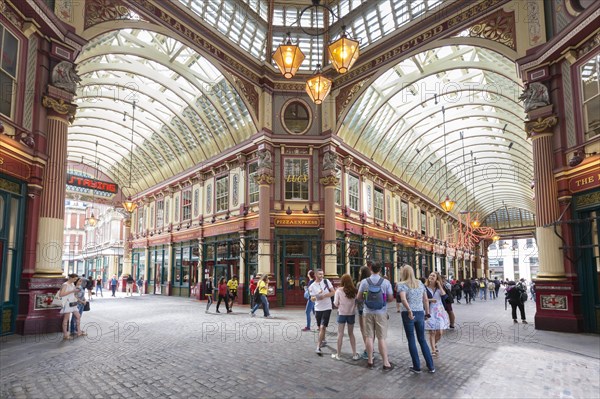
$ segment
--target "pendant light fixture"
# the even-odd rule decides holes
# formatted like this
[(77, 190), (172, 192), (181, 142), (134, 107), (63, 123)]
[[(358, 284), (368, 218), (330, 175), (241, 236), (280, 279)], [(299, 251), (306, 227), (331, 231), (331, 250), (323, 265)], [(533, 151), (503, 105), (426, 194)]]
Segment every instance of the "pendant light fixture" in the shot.
[[(451, 212), (455, 205), (454, 201), (450, 200), (448, 190), (448, 179), (447, 174), (448, 170), (447, 159), (447, 146), (446, 137), (445, 114), (445, 107), (442, 105), (443, 126), (444, 146), (444, 155), (445, 177), (445, 184), (446, 198), (439, 204), (445, 212)], [(437, 95), (436, 98), (436, 103), (437, 101)]]
[(92, 227), (96, 226), (97, 222), (97, 220), (95, 216), (94, 217), (95, 197), (95, 185), (97, 184), (98, 178), (98, 162), (97, 153), (98, 145), (98, 141), (96, 141), (95, 146), (95, 178), (94, 183), (91, 188), (92, 192), (92, 204), (90, 217), (87, 220), (87, 224)]
[(296, 74), (305, 57), (304, 53), (301, 50), (298, 45), (292, 44), (290, 31), (289, 33), (288, 31), (286, 41), (280, 45), (273, 54), (272, 57), (281, 72), (285, 78), (290, 79)]
[[(132, 184), (132, 174), (133, 152), (133, 142), (135, 122), (135, 116), (136, 102), (137, 101), (133, 100), (132, 105), (132, 119), (131, 130), (130, 153), (129, 178), (129, 187), (131, 190)], [(132, 201), (131, 196), (129, 196), (126, 201), (122, 203), (123, 207), (127, 212), (132, 213), (136, 209), (137, 205), (136, 203)], [(125, 111), (123, 119), (125, 121), (126, 117), (126, 113)]]
[[(474, 208), (476, 208), (475, 205), (475, 200), (474, 179), (474, 166), (477, 164), (476, 159), (473, 155), (473, 151), (470, 152), (471, 156), (471, 175), (472, 185)], [(476, 229), (481, 226), (481, 222), (479, 220), (479, 216), (477, 212), (474, 212), (474, 216), (470, 223), (472, 228)]]
[(347, 37), (345, 29), (346, 27), (342, 25), (342, 30), (343, 32), (340, 38), (328, 46), (329, 55), (333, 65), (337, 72), (341, 74), (348, 72), (358, 58), (360, 53), (359, 46), (359, 41)]
[[(493, 210), (494, 214), (496, 212), (495, 205), (494, 185), (494, 184), (491, 185), (492, 191)], [(500, 240), (500, 236), (496, 233), (494, 233), (494, 235), (492, 237), (492, 241), (495, 242), (496, 242)]]

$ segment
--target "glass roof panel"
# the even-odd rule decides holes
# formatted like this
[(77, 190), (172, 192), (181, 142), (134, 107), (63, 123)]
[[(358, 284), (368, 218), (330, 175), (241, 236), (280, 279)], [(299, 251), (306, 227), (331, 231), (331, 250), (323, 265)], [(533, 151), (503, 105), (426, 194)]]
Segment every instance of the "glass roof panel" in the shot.
[[(446, 180), (439, 178), (447, 157), (448, 166), (448, 190), (458, 204), (457, 209), (466, 209), (465, 200), (480, 206), (479, 213), (488, 214), (492, 205), (489, 187), (491, 183), (484, 175), (486, 165), (495, 165), (506, 170), (519, 170), (519, 176), (496, 183), (523, 200), (526, 209), (533, 211), (534, 207), (529, 183), (533, 174), (531, 162), (531, 145), (522, 129), (524, 125), (524, 111), (518, 100), (521, 88), (514, 64), (491, 50), (469, 46), (446, 46), (426, 51), (404, 60), (381, 75), (362, 93), (343, 120), (338, 134), (343, 140), (399, 177), (409, 185), (416, 188), (437, 203), (444, 194)], [(471, 176), (464, 174), (469, 162), (473, 163)], [(464, 147), (467, 159), (461, 156)], [(447, 143), (444, 147), (444, 131)], [(472, 185), (477, 182), (477, 191)]]
[[(175, 39), (157, 33), (135, 29), (125, 29), (104, 34), (89, 42), (78, 59), (78, 70), (82, 79), (77, 98), (79, 110), (70, 132), (95, 131), (88, 126), (110, 126), (97, 135), (114, 136), (116, 143), (124, 142), (127, 151), (108, 145), (102, 156), (109, 172), (120, 185), (127, 186), (123, 181), (128, 175), (130, 160), (132, 102), (136, 100), (133, 154), (135, 169), (132, 173), (136, 184), (128, 195), (168, 178), (244, 140), (257, 130), (242, 98), (216, 67), (200, 55)], [(81, 143), (69, 147), (69, 159), (76, 160), (88, 150)]]

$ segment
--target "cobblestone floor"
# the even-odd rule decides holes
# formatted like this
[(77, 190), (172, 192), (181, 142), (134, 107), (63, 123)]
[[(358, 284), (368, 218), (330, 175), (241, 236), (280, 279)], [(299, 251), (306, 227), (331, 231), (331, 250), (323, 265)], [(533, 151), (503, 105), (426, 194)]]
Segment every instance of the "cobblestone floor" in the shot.
[[(381, 359), (376, 357), (376, 370), (366, 370), (366, 360), (351, 361), (348, 339), (344, 342), (342, 362), (333, 360), (329, 354), (334, 352), (337, 326), (331, 326), (325, 355), (320, 357), (314, 353), (316, 333), (299, 331), (304, 325), (303, 309), (272, 309), (275, 319), (263, 319), (259, 310), (256, 318), (249, 318), (247, 306), (235, 306), (233, 314), (205, 314), (205, 303), (182, 298), (147, 296), (99, 298), (92, 301), (92, 310), (84, 314), (82, 322), (88, 336), (63, 343), (61, 334), (2, 337), (0, 352), (0, 398), (47, 398), (168, 397), (339, 398), (600, 398), (600, 337), (596, 335), (554, 333), (534, 330), (533, 325), (513, 325), (509, 311), (504, 311), (504, 300), (476, 302), (471, 305), (455, 305), (457, 328), (445, 335), (440, 346), (441, 355), (436, 361), (436, 373), (415, 375), (409, 372), (410, 359), (399, 314), (390, 309), (390, 329), (388, 335), (390, 358), (398, 367), (385, 375), (381, 370)], [(534, 303), (529, 302), (526, 309), (529, 320), (533, 321)], [(358, 350), (363, 351), (362, 341), (357, 330)]]

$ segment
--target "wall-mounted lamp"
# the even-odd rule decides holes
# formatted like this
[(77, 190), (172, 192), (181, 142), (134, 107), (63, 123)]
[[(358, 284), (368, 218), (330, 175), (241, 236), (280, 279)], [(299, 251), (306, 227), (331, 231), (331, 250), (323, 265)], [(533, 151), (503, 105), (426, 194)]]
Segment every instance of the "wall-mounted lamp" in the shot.
[(292, 213), (292, 211), (289, 205), (286, 211), (286, 214), (289, 215), (293, 214)]
[(305, 207), (303, 209), (303, 213), (305, 214), (309, 213), (309, 210), (306, 204)]

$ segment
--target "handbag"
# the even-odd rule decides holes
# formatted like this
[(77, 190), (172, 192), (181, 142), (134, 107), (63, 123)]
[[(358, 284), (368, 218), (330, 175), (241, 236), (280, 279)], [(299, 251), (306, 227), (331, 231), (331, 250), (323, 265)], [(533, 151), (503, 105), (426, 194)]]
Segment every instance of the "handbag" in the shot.
[(305, 288), (304, 291), (304, 299), (306, 300), (310, 299), (310, 294), (308, 288)]
[(253, 295), (254, 301), (254, 303), (258, 303), (260, 300), (260, 294), (258, 286), (257, 287)]
[(69, 306), (72, 307), (77, 306), (78, 302), (69, 302)]
[(59, 294), (60, 294), (60, 290), (59, 289), (53, 297), (53, 299), (51, 303), (52, 306), (61, 306), (62, 308), (63, 302), (63, 301)]
[(90, 309), (90, 302), (88, 301), (87, 300), (84, 306), (83, 311), (89, 311)]

